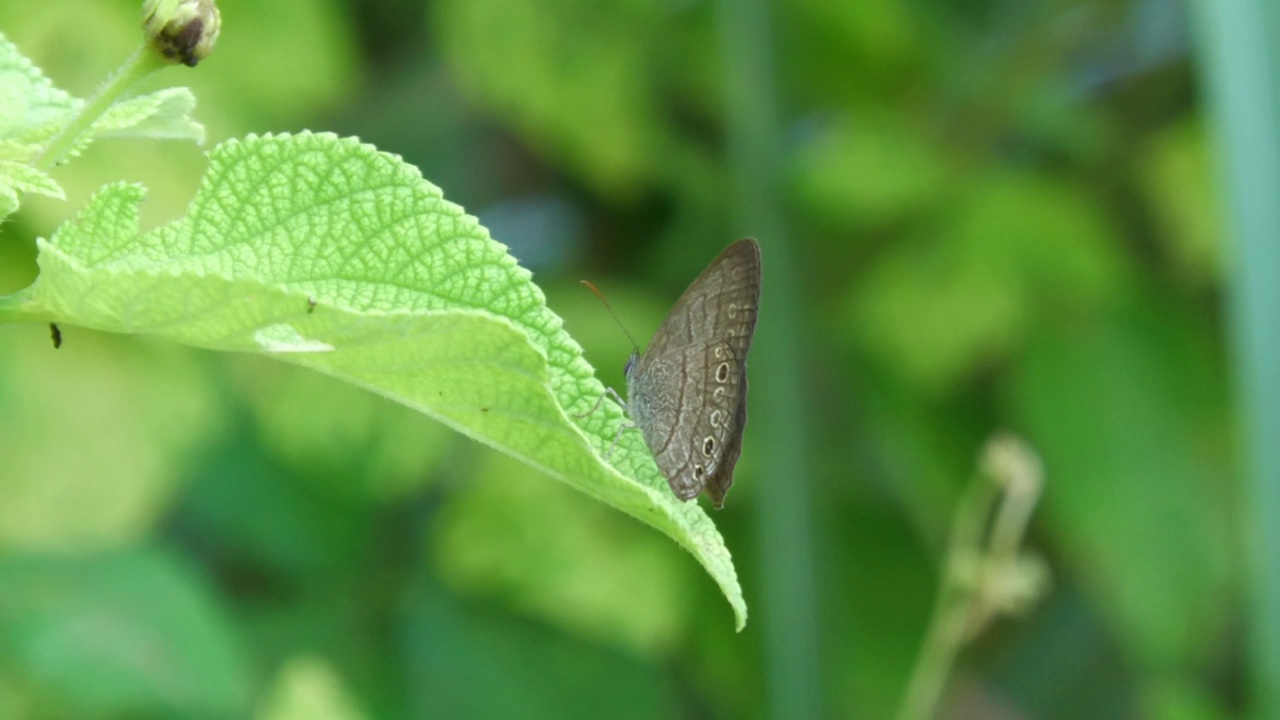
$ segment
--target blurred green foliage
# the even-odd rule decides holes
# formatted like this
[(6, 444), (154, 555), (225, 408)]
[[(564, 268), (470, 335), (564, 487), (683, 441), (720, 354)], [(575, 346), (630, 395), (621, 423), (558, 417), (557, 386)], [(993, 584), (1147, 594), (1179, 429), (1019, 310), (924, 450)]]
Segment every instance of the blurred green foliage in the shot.
[[(765, 477), (749, 425), (736, 487), (718, 521), (752, 604), (753, 623), (736, 635), (721, 596), (689, 556), (657, 533), (395, 405), (293, 368), (71, 329), (55, 353), (44, 327), (6, 327), (0, 340), (0, 717), (759, 717), (766, 713), (769, 617), (752, 506), (758, 485), (806, 483), (813, 496), (821, 706), (830, 717), (886, 718), (896, 706), (924, 629), (952, 508), (987, 434), (1005, 427), (1024, 434), (1043, 455), (1048, 485), (1032, 537), (1055, 569), (1055, 592), (1026, 620), (1001, 623), (965, 655), (945, 717), (990, 717), (995, 708), (1030, 717), (1237, 718), (1242, 680), (1231, 386), (1218, 315), (1226, 248), (1209, 144), (1188, 54), (1186, 22), (1175, 3), (1072, 0), (1025, 4), (779, 0), (770, 5), (784, 124), (782, 194), (799, 275), (804, 397), (813, 477)], [(464, 0), (305, 3), (225, 0), (220, 46), (196, 71), (162, 73), (159, 81), (192, 85), (211, 139), (304, 127), (350, 133), (406, 158), (512, 247), (614, 388), (628, 348), (579, 277), (605, 289), (633, 334), (646, 339), (685, 284), (732, 238), (721, 40), (715, 3)], [(183, 145), (102, 141), (60, 175), (71, 202), (31, 201), (0, 236), (0, 293), (31, 281), (35, 236), (46, 236), (99, 184), (122, 176), (149, 186), (144, 225), (179, 215), (204, 170), (201, 154)], [(20, 0), (0, 5), (0, 29), (65, 89), (87, 95), (136, 43), (137, 3), (112, 0), (57, 4)], [(765, 303), (770, 302), (770, 238), (764, 236)]]

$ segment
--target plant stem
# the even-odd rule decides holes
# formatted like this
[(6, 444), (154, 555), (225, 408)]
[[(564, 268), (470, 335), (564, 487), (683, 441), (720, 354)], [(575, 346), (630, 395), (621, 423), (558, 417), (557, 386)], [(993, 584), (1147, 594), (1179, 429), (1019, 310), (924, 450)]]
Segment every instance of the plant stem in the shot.
[(752, 386), (753, 414), (747, 429), (748, 444), (758, 461), (756, 485), (755, 527), (760, 555), (760, 621), (763, 631), (765, 718), (823, 718), (824, 699), (810, 489), (813, 421), (806, 407), (808, 363), (802, 350), (808, 345), (796, 249), (790, 240), (778, 180), (784, 175), (776, 77), (768, 3), (764, 0), (721, 0), (717, 16), (725, 75), (729, 173), (733, 180), (735, 225), (745, 234), (758, 236), (762, 249), (766, 287), (759, 311), (757, 341), (751, 355), (752, 370), (767, 380)]
[(42, 171), (49, 171), (69, 153), (100, 117), (135, 83), (147, 75), (169, 64), (145, 41), (109, 79), (93, 98), (83, 106), (78, 114), (51, 139), (33, 164)]
[(40, 306), (32, 301), (32, 293), (29, 287), (15, 293), (7, 295), (0, 295), (0, 324), (40, 321), (47, 321), (52, 319), (48, 313), (35, 310)]
[(976, 596), (964, 579), (963, 564), (973, 562), (979, 557), (983, 522), (995, 497), (994, 485), (979, 479), (967, 489), (957, 509), (934, 610), (898, 716), (899, 720), (923, 720), (930, 717), (941, 696), (965, 637)]
[(984, 628), (997, 615), (1034, 596), (1040, 586), (1020, 563), (1019, 552), (1031, 514), (1042, 490), (1042, 474), (1037, 456), (1029, 448), (1011, 436), (998, 436), (986, 444), (981, 474), (968, 486), (956, 509), (936, 605), (898, 715), (898, 720), (925, 720), (932, 717), (963, 645)]
[(1202, 0), (1192, 4), (1198, 32), (1198, 57), (1221, 165), (1222, 195), (1228, 213), (1227, 246), (1234, 254), (1228, 291), (1242, 446), (1242, 545), (1247, 562), (1246, 636), (1251, 686), (1251, 713), (1258, 718), (1280, 718), (1280, 564), (1275, 553), (1280, 546), (1280, 387), (1280, 261), (1280, 103), (1280, 7), (1272, 0)]

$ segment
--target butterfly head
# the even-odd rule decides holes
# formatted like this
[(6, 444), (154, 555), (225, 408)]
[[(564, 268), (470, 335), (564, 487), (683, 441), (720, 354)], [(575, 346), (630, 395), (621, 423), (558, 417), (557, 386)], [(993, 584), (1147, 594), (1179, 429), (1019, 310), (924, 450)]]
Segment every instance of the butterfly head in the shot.
[(640, 357), (640, 353), (638, 349), (632, 351), (628, 358), (624, 367), (624, 373), (629, 385), (633, 380), (633, 375)]

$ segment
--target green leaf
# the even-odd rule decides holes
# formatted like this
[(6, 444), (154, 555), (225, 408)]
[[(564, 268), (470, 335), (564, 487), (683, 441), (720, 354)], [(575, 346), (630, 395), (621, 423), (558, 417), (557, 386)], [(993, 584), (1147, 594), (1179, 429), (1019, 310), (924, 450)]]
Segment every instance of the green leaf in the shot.
[(205, 135), (203, 126), (189, 117), (195, 105), (195, 97), (188, 88), (166, 88), (146, 95), (125, 99), (114, 104), (93, 124), (93, 133), (105, 136), (156, 139), (189, 140), (201, 145), (204, 141)]
[[(98, 137), (118, 137), (191, 140), (201, 144), (204, 139), (204, 127), (188, 117), (195, 104), (195, 99), (188, 88), (167, 88), (150, 94), (116, 101), (95, 119), (89, 130), (78, 136), (70, 146), (56, 158), (60, 162), (79, 155)], [(34, 161), (59, 132), (83, 110), (85, 103), (78, 99), (73, 101), (72, 109), (56, 118), (28, 128), (17, 137), (17, 141), (30, 150), (29, 159)]]
[(30, 288), (0, 301), (0, 317), (76, 324), (114, 332), (144, 333), (203, 348), (260, 353), (338, 377), (421, 411), (663, 531), (696, 556), (721, 587), (743, 626), (746, 612), (732, 562), (722, 539), (702, 507), (675, 499), (638, 433), (623, 433), (610, 466), (601, 459), (624, 420), (621, 408), (609, 401), (585, 418), (605, 390), (530, 278), (476, 220), (448, 201), (411, 166), (352, 139), (305, 134), (230, 141), (212, 152), (209, 173), (185, 217), (139, 237), (137, 227), (141, 188), (122, 184), (107, 187), (49, 241), (39, 241), (41, 277)]
[(62, 118), (76, 107), (76, 100), (66, 92), (57, 88), (0, 32), (0, 139), (14, 138), (31, 129)]
[(248, 669), (227, 619), (210, 600), (210, 590), (170, 555), (149, 551), (60, 560), (27, 556), (7, 556), (0, 564), (0, 662), (26, 685), (34, 717), (233, 717), (243, 712), (250, 688)]
[[(5, 143), (3, 156), (14, 160), (21, 157), (17, 148), (24, 147), (34, 154), (86, 105), (83, 101), (53, 86), (28, 59), (21, 55), (16, 47), (0, 34), (0, 141)], [(117, 100), (94, 121), (90, 131), (80, 138), (72, 154), (83, 149), (97, 136), (106, 136), (204, 141), (204, 128), (189, 117), (196, 100), (188, 88), (166, 88), (148, 94)]]
[[(61, 187), (46, 173), (26, 163), (4, 160), (0, 160), (0, 219), (5, 218), (18, 208), (21, 194), (35, 193), (59, 199), (65, 199), (65, 195)], [(5, 148), (0, 147), (0, 154), (4, 153)]]
[(20, 194), (32, 192), (63, 199), (63, 191), (46, 173), (31, 166), (29, 162), (38, 153), (38, 149), (24, 134), (64, 116), (76, 106), (74, 98), (53, 86), (27, 58), (0, 32), (0, 220), (17, 210)]

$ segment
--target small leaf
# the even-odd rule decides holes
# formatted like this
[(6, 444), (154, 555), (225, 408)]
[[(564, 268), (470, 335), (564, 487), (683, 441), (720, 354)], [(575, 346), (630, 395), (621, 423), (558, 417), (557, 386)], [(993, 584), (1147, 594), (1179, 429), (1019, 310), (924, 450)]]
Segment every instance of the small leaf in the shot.
[[(189, 117), (189, 112), (194, 108), (195, 98), (188, 88), (167, 88), (150, 94), (117, 101), (104, 112), (83, 135), (76, 138), (73, 144), (56, 158), (59, 163), (79, 155), (98, 137), (117, 137), (190, 140), (201, 144), (204, 139), (204, 127)], [(29, 129), (19, 137), (42, 153), (45, 147), (84, 106), (84, 101), (76, 99), (72, 110), (53, 120)]]
[(35, 193), (61, 200), (66, 198), (62, 189), (48, 174), (24, 162), (0, 160), (0, 219), (5, 218), (19, 207), (20, 194)]
[(13, 138), (33, 128), (63, 117), (76, 107), (76, 99), (56, 87), (0, 32), (0, 140)]
[(178, 140), (189, 140), (201, 145), (204, 141), (205, 134), (203, 126), (189, 117), (195, 105), (195, 97), (187, 87), (163, 89), (146, 95), (130, 98), (116, 103), (95, 122), (93, 129), (95, 133), (105, 136)]
[(623, 433), (611, 467), (600, 459), (623, 422), (621, 408), (610, 402), (588, 417), (572, 419), (592, 408), (605, 390), (530, 278), (476, 220), (448, 201), (412, 167), (359, 142), (328, 135), (303, 134), (232, 141), (213, 151), (207, 177), (185, 217), (141, 236), (136, 233), (141, 188), (114, 184), (98, 194), (76, 220), (39, 245), (41, 275), (33, 287), (0, 301), (0, 317), (77, 324), (114, 332), (145, 333), (209, 349), (260, 353), (329, 374), (403, 403), (662, 530), (695, 555), (721, 587), (743, 626), (746, 612), (730, 556), (712, 522), (698, 504), (680, 502), (671, 493), (638, 433)]

